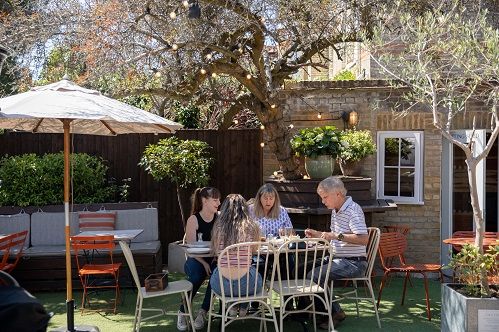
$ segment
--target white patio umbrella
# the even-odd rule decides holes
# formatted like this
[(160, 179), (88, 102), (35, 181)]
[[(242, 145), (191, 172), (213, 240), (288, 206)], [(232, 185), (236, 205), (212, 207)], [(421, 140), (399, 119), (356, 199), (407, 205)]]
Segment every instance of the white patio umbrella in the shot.
[(70, 237), (69, 210), (69, 186), (70, 176), (69, 172), (70, 134), (111, 135), (130, 133), (170, 133), (182, 127), (181, 125), (127, 104), (104, 96), (100, 92), (81, 87), (70, 81), (64, 79), (55, 83), (33, 88), (27, 92), (0, 99), (0, 128), (39, 133), (64, 133), (64, 198), (65, 220), (66, 257), (67, 305), (68, 331), (74, 331), (74, 302), (72, 293), (71, 260), (69, 237)]

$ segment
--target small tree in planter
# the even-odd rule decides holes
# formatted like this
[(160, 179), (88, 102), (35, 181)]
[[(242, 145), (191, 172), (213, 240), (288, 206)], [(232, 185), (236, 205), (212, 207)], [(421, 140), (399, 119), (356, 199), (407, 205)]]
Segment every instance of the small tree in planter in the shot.
[(184, 229), (185, 232), (186, 222), (182, 201), (180, 195), (180, 188), (186, 188), (190, 185), (202, 186), (207, 184), (209, 180), (209, 170), (213, 160), (210, 156), (210, 151), (211, 147), (205, 142), (194, 140), (182, 140), (175, 137), (160, 140), (157, 144), (150, 144), (146, 148), (139, 164), (156, 180), (168, 179), (176, 185), (177, 197)]

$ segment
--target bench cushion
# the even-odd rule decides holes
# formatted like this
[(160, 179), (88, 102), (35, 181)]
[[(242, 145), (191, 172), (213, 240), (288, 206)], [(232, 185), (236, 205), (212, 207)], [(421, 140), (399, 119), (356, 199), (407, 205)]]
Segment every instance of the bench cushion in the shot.
[(21, 213), (13, 215), (0, 215), (0, 234), (6, 234), (17, 233), (28, 229), (27, 239), (25, 242), (24, 247), (25, 249), (29, 247), (30, 229), (30, 215), (26, 213)]
[[(31, 245), (35, 247), (40, 246), (58, 245), (65, 246), (65, 229), (64, 212), (36, 212), (31, 215)], [(78, 222), (78, 216), (76, 212), (70, 213), (70, 236), (75, 235), (79, 233)]]
[(106, 231), (115, 229), (116, 212), (101, 211), (95, 212), (79, 212), (78, 216), (79, 220), (79, 232), (88, 231)]
[(143, 229), (144, 231), (132, 241), (132, 243), (156, 241), (159, 239), (158, 228), (158, 212), (156, 208), (146, 208), (142, 209), (117, 210), (116, 225), (116, 230), (135, 229)]

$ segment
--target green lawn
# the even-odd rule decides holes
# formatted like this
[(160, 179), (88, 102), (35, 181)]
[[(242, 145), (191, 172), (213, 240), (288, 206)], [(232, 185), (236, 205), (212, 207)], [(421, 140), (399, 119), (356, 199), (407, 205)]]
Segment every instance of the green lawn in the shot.
[[(415, 331), (440, 331), (440, 283), (436, 281), (430, 281), (430, 290), (432, 313), (432, 320), (428, 321), (426, 317), (426, 309), (423, 283), (421, 279), (412, 278), (414, 287), (408, 287), (405, 306), (400, 306), (400, 302), (402, 287), (402, 278), (393, 278), (388, 286), (383, 292), (383, 298), (380, 306), (381, 330), (377, 328), (376, 319), (371, 305), (367, 302), (361, 303), (360, 318), (356, 317), (355, 306), (353, 302), (342, 303), (342, 307), (347, 315), (347, 319), (336, 329), (341, 332), (356, 331), (366, 331), (370, 329), (382, 331), (402, 331), (406, 332)], [(126, 289), (122, 291), (124, 302), (118, 308), (118, 314), (99, 312), (81, 314), (78, 308), (75, 312), (75, 324), (98, 326), (102, 332), (120, 332), (131, 331), (133, 322), (136, 294), (134, 290)], [(49, 293), (34, 293), (48, 311), (54, 313), (48, 329), (60, 326), (65, 326), (66, 322), (65, 305), (65, 292)], [(141, 331), (147, 332), (164, 331), (176, 331), (176, 317), (163, 317), (149, 321), (142, 325)], [(150, 299), (145, 301), (145, 305), (160, 307), (165, 305), (170, 309), (176, 311), (180, 300), (171, 296), (161, 299)], [(258, 322), (249, 320), (235, 323), (229, 326), (228, 331), (258, 331)], [(303, 331), (301, 325), (294, 321), (287, 321), (285, 328), (286, 332)], [(201, 295), (195, 297), (195, 313), (200, 307)], [(74, 292), (75, 301), (79, 306), (81, 299), (81, 292)], [(218, 331), (218, 321), (214, 326), (214, 331)], [(313, 332), (313, 328), (310, 323), (308, 330)], [(379, 279), (376, 279), (375, 284), (379, 286)], [(268, 331), (274, 331), (271, 327)]]

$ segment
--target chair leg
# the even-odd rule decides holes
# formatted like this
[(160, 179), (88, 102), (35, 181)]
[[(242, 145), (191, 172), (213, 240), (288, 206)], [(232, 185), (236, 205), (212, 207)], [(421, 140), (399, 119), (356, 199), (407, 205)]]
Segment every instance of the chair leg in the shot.
[(358, 295), (358, 290), (357, 281), (355, 280), (352, 281), (352, 286), (354, 287), (356, 306), (357, 313), (357, 317), (360, 317), (359, 311), (359, 307), (358, 302), (359, 304)]
[(421, 273), (423, 274), (425, 290), (426, 301), (427, 311), (428, 320), (432, 321), (431, 320), (431, 316), (430, 305), (429, 298), (428, 285), (428, 281), (425, 273)]
[(211, 294), (210, 301), (210, 305), (208, 313), (208, 319), (207, 332), (211, 332), (212, 313), (212, 311), (214, 308), (214, 300), (213, 291)]
[(404, 280), (403, 288), (403, 292), (402, 296), (401, 305), (404, 305), (405, 296), (406, 292), (407, 281), (409, 276), (409, 272), (406, 272)]
[(384, 285), (385, 285), (386, 280), (389, 273), (385, 272), (382, 278), (380, 285), (380, 289), (378, 295), (377, 306), (379, 309), (380, 300), (381, 302), (381, 297)]
[(373, 305), (377, 320), (378, 326), (381, 330), (381, 326), (379, 316), (378, 309), (374, 295), (373, 287), (371, 281), (372, 280), (367, 280), (366, 283), (368, 287)]
[(137, 294), (137, 298), (135, 310), (135, 315), (133, 327), (133, 332), (139, 332), (140, 330), (141, 315), (142, 307), (142, 300), (140, 294)]
[(186, 308), (190, 323), (191, 323), (192, 332), (195, 332), (194, 322), (192, 310), (189, 293), (186, 291), (185, 290), (182, 294), (182, 299), (184, 302), (184, 308)]

